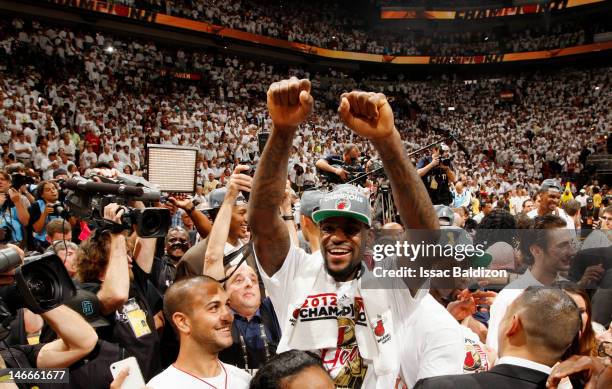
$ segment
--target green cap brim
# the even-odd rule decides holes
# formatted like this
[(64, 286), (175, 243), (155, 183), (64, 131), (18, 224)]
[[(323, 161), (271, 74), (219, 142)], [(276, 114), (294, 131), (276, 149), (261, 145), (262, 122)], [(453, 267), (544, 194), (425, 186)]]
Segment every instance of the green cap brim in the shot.
[(367, 217), (360, 213), (350, 211), (334, 210), (317, 210), (312, 215), (312, 219), (315, 223), (319, 223), (323, 220), (327, 218), (334, 217), (346, 217), (355, 219), (362, 222), (367, 225), (371, 227), (371, 221)]

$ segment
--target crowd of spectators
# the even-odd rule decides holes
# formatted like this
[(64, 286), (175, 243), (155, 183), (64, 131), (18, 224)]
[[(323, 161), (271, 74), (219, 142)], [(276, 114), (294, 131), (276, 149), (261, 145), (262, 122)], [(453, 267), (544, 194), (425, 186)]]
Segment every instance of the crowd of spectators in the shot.
[[(610, 297), (604, 284), (609, 281), (612, 265), (604, 252), (612, 240), (612, 188), (585, 175), (585, 156), (604, 151), (611, 128), (611, 68), (577, 68), (466, 79), (448, 75), (415, 82), (402, 76), (346, 74), (333, 69), (323, 73), (202, 50), (171, 49), (155, 43), (121, 39), (107, 34), (17, 18), (0, 22), (0, 142), (2, 149), (0, 180), (0, 230), (15, 250), (52, 251), (58, 255), (80, 289), (73, 300), (40, 316), (20, 308), (1, 356), (9, 367), (70, 367), (72, 387), (107, 388), (112, 381), (109, 364), (133, 354), (146, 381), (155, 389), (174, 386), (252, 388), (288, 387), (300, 373), (299, 383), (318, 378), (324, 387), (381, 388), (386, 364), (397, 367), (389, 382), (419, 387), (440, 387), (438, 380), (416, 382), (437, 375), (481, 372), (473, 378), (458, 377), (457, 381), (487, 379), (499, 353), (498, 365), (510, 364), (540, 371), (539, 381), (563, 379), (566, 366), (575, 367), (573, 358), (550, 370), (573, 353), (602, 385), (610, 359)], [(377, 180), (366, 180), (363, 188), (340, 186), (326, 194), (314, 163), (332, 156), (354, 161), (362, 156), (384, 166), (398, 205), (385, 229), (443, 227), (458, 230), (457, 241), (483, 242), (490, 230), (506, 229), (500, 246), (488, 241), (486, 255), (475, 259), (510, 273), (498, 283), (514, 283), (500, 292), (431, 286), (430, 293), (413, 292), (408, 285), (375, 292), (355, 289), (354, 274), (333, 270), (360, 247), (365, 226), (379, 227), (378, 214), (370, 214), (368, 195), (379, 191)], [(113, 203), (104, 208), (105, 225), (93, 225), (65, 211), (57, 181), (95, 172), (116, 177), (118, 173), (141, 175), (146, 167), (145, 148), (152, 143), (198, 148), (196, 192), (189, 196), (170, 196), (164, 206), (171, 212), (171, 228), (163, 239), (146, 239), (117, 231), (124, 209)], [(383, 115), (394, 122), (389, 136), (370, 141), (362, 126), (375, 125), (379, 134)], [(412, 157), (415, 170), (402, 155), (428, 145), (450, 132), (463, 144), (448, 141)], [(272, 132), (266, 153), (260, 153), (256, 136), (262, 130)], [(331, 326), (308, 323), (307, 315), (327, 316), (336, 312)], [(385, 93), (393, 110), (379, 97), (353, 92), (338, 102), (342, 94), (356, 89)], [(200, 74), (202, 81), (173, 79), (174, 69)], [(311, 81), (286, 80), (288, 98), (273, 96), (283, 88), (274, 82), (293, 76)], [(581, 287), (593, 290), (592, 296), (557, 281), (566, 276)], [(314, 290), (317, 301), (308, 308), (301, 299)], [(394, 300), (393, 313), (381, 311), (390, 295)], [(24, 175), (31, 177), (37, 185), (15, 184)], [(300, 352), (293, 348), (313, 349), (321, 360)], [(363, 117), (373, 107), (380, 110), (375, 119)], [(249, 166), (255, 167), (255, 177), (242, 174)], [(31, 336), (40, 338), (37, 345), (25, 346)], [(344, 167), (331, 167), (333, 174), (342, 175)], [(528, 229), (527, 235), (511, 232), (516, 228)], [(286, 372), (287, 357), (296, 367)], [(367, 97), (360, 113), (355, 104)], [(579, 338), (580, 348), (567, 346)]]
[[(210, 189), (211, 176), (223, 183), (237, 161), (257, 162), (256, 132), (271, 127), (261, 100), (271, 80), (287, 74), (310, 78), (325, 108), (308, 123), (305, 133), (295, 143), (294, 162), (301, 164), (308, 182), (318, 181), (309, 162), (329, 154), (340, 154), (343, 143), (361, 140), (337, 132), (343, 126), (333, 114), (336, 96), (347, 90), (358, 89), (379, 91), (393, 97), (406, 147), (415, 150), (439, 138), (432, 128), (452, 130), (470, 151), (470, 159), (453, 147), (458, 174), (471, 176), (472, 187), (499, 193), (510, 185), (529, 187), (547, 176), (574, 177), (584, 168), (584, 154), (597, 152), (597, 145), (610, 130), (610, 70), (568, 70), (465, 80), (447, 77), (424, 81), (409, 81), (400, 76), (353, 77), (334, 70), (327, 74), (312, 74), (305, 69), (289, 68), (205, 52), (159, 48), (152, 42), (126, 42), (101, 34), (58, 29), (16, 19), (2, 28), (2, 43), (7, 69), (4, 73), (2, 143), (6, 145), (5, 160), (10, 156), (28, 161), (46, 178), (51, 178), (53, 169), (61, 168), (82, 174), (99, 162), (112, 162), (119, 171), (135, 172), (142, 170), (144, 142), (193, 146), (201, 148), (199, 184)], [(160, 76), (160, 69), (176, 68), (201, 73), (203, 82), (181, 82)], [(18, 60), (36, 55), (47, 66), (17, 66)], [(45, 153), (58, 152), (54, 163), (39, 152), (45, 146)], [(15, 148), (20, 136), (27, 145)], [(511, 93), (511, 101), (504, 100), (503, 93)], [(368, 156), (369, 148), (363, 143), (363, 152)], [(300, 180), (291, 174), (292, 181)]]
[[(562, 23), (549, 26), (537, 26), (512, 33), (501, 34), (492, 32), (439, 32), (432, 34), (406, 29), (394, 31), (380, 26), (370, 26), (351, 2), (333, 1), (320, 1), (315, 8), (309, 3), (298, 2), (280, 3), (272, 1), (260, 1), (242, 0), (221, 2), (212, 0), (190, 1), (157, 1), (115, 0), (122, 4), (215, 24), (252, 33), (335, 50), (391, 55), (427, 55), (436, 56), (496, 54), (515, 52), (544, 50), (574, 46), (591, 42), (593, 33), (599, 32), (604, 26), (594, 25), (582, 26), (576, 23)], [(343, 11), (348, 9), (353, 10), (349, 18)]]

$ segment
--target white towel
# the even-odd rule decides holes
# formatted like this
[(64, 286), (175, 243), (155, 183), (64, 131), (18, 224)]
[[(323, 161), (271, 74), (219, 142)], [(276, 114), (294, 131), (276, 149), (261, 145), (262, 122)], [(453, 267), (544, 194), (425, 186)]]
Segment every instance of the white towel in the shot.
[[(309, 307), (302, 302), (308, 303), (309, 296), (320, 296), (317, 298), (332, 298), (332, 293), (336, 294), (337, 300), (335, 305), (340, 309), (354, 302), (355, 306), (354, 314), (355, 320), (355, 336), (360, 354), (363, 359), (372, 361), (372, 365), (376, 378), (376, 388), (389, 388), (393, 386), (399, 373), (399, 360), (395, 344), (391, 305), (390, 307), (386, 289), (365, 289), (361, 287), (361, 278), (357, 282), (357, 287), (352, 283), (338, 284), (322, 267), (318, 273), (313, 288), (303, 292), (303, 298), (294, 301), (300, 301), (299, 306), (289, 306), (288, 312), (294, 312), (284, 324), (282, 340), (278, 347), (278, 352), (294, 349), (307, 350), (336, 349), (339, 329), (337, 320), (321, 320), (303, 319), (299, 314), (301, 308)], [(363, 314), (358, 308), (363, 305)], [(368, 287), (371, 288), (371, 281), (368, 281)]]

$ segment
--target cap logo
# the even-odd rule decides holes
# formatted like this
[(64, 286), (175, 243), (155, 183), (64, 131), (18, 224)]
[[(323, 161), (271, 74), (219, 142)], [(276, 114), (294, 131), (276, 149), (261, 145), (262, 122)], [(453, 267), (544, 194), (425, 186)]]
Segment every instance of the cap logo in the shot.
[(83, 313), (85, 316), (89, 316), (93, 314), (94, 312), (94, 308), (92, 302), (89, 300), (85, 300), (81, 302), (81, 309)]
[(348, 211), (351, 207), (351, 202), (346, 199), (341, 199), (335, 202), (335, 209), (339, 210)]

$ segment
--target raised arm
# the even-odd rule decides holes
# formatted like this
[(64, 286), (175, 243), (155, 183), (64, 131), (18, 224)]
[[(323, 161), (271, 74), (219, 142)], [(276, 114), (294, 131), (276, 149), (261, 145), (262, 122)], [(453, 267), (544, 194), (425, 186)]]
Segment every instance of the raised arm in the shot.
[(37, 357), (37, 368), (66, 368), (89, 354), (94, 348), (97, 342), (98, 338), (96, 333), (92, 326), (83, 319), (78, 313), (63, 305), (46, 312), (41, 315), (58, 336), (58, 339), (47, 344), (42, 347)]
[[(126, 239), (124, 235), (120, 233), (111, 233), (110, 238), (108, 254), (108, 262), (101, 287), (97, 294), (102, 309), (101, 310), (104, 315), (112, 313), (123, 306), (129, 297), (129, 290), (130, 286), (128, 261)], [(119, 222), (124, 211), (116, 203), (111, 203), (104, 208), (104, 215), (107, 219)]]
[(196, 209), (191, 200), (183, 198), (169, 197), (168, 200), (170, 202), (178, 208), (182, 209), (186, 212), (193, 222), (196, 230), (202, 239), (205, 239), (210, 233), (212, 229), (212, 224), (209, 218), (204, 214), (200, 211)]
[(273, 127), (257, 168), (249, 204), (249, 224), (251, 229), (257, 257), (264, 271), (270, 276), (280, 269), (290, 247), (290, 240), (288, 231), (279, 212), (279, 208), (283, 200), (291, 146), (297, 127), (306, 120), (313, 108), (313, 99), (310, 93), (310, 80), (299, 80), (293, 77), (289, 80), (285, 80), (271, 84), (267, 94), (267, 106), (273, 123)]
[(211, 277), (217, 280), (222, 280), (225, 276), (225, 272), (223, 263), (224, 253), (224, 247), (228, 237), (231, 219), (236, 200), (240, 192), (251, 192), (252, 180), (250, 176), (240, 173), (249, 169), (249, 167), (244, 165), (238, 165), (235, 169), (228, 183), (226, 195), (217, 215), (210, 234), (204, 260), (204, 265), (203, 274)]
[(349, 128), (358, 134), (369, 139), (376, 149), (381, 157), (385, 171), (390, 180), (394, 201), (406, 229), (439, 230), (438, 219), (426, 189), (419, 175), (404, 150), (399, 133), (395, 127), (392, 109), (383, 94), (363, 92), (343, 93), (339, 110), (340, 116)]

